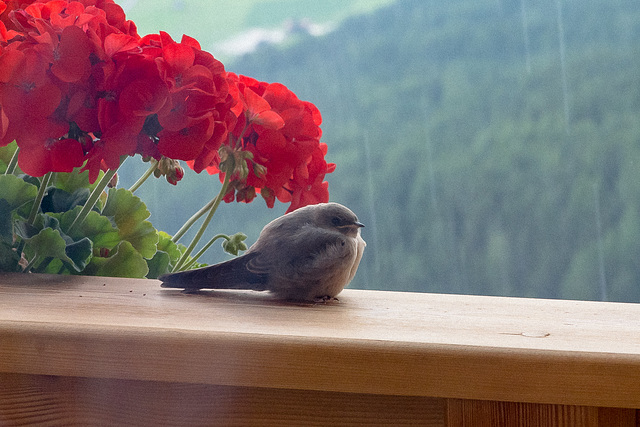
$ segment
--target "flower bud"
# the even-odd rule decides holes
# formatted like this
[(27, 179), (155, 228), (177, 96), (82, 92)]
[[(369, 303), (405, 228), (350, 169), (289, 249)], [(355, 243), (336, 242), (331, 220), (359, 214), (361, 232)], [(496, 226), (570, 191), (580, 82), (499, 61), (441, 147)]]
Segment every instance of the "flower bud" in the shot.
[(256, 197), (256, 192), (255, 187), (251, 186), (246, 186), (242, 188), (237, 190), (236, 199), (238, 202), (242, 202), (249, 203)]
[(220, 171), (225, 172), (230, 172), (233, 174), (235, 167), (235, 160), (232, 149), (224, 145), (220, 148), (219, 153), (220, 158), (219, 167)]
[(247, 164), (247, 162), (243, 160), (237, 169), (238, 174), (240, 179), (244, 181), (248, 177), (249, 171)]
[(173, 170), (172, 174), (167, 174), (166, 177), (167, 180), (170, 184), (175, 185), (184, 177), (184, 169), (178, 164)]
[(253, 165), (253, 171), (256, 177), (258, 178), (262, 178), (266, 175), (267, 171), (266, 167), (260, 164), (254, 162)]
[(118, 175), (117, 173), (113, 175), (113, 176), (107, 185), (109, 189), (110, 188), (114, 188), (117, 186), (118, 180)]
[(166, 157), (162, 157), (158, 164), (157, 168), (154, 171), (154, 176), (156, 177), (165, 176), (166, 179), (170, 184), (175, 185), (184, 177), (184, 169), (180, 165), (179, 160), (171, 159)]

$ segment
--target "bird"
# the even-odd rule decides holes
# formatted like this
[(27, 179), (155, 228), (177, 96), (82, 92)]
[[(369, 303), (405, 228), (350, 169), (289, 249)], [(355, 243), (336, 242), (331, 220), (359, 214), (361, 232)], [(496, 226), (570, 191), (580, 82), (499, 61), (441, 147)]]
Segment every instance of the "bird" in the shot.
[(337, 300), (336, 296), (352, 281), (360, 263), (366, 243), (361, 236), (361, 230), (364, 226), (350, 209), (340, 204), (331, 202), (315, 204), (302, 207), (275, 219), (264, 227), (255, 243), (242, 255), (230, 260), (206, 267), (162, 275), (158, 278), (164, 288), (182, 288), (186, 291), (197, 291), (201, 289), (246, 289), (258, 291), (270, 291), (277, 299), (318, 303)]

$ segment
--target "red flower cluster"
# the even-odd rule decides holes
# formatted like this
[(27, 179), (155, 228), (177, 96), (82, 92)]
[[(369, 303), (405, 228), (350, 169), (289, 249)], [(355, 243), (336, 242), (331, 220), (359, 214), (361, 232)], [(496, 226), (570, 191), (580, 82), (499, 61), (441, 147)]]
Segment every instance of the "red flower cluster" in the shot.
[[(135, 47), (138, 37), (134, 23), (126, 20), (122, 9), (110, 0), (75, 2), (58, 1), (40, 2), (0, 2), (0, 106), (1, 110), (0, 147), (16, 140), (20, 148), (19, 164), (23, 171), (34, 176), (40, 176), (50, 171), (70, 172), (74, 167), (82, 166), (86, 155), (93, 147), (92, 134), (101, 135), (101, 130), (97, 121), (98, 102), (105, 90), (106, 79), (114, 70), (114, 62), (110, 57), (109, 47), (116, 40), (126, 38)], [(99, 173), (97, 169), (91, 171), (93, 178)]]
[(197, 173), (206, 168), (210, 173), (220, 172), (220, 162), (230, 158), (235, 159), (230, 191), (225, 199), (250, 202), (259, 191), (271, 208), (275, 199), (291, 203), (290, 209), (328, 200), (327, 184), (323, 179), (336, 165), (325, 163), (326, 145), (320, 143), (320, 113), (313, 104), (301, 101), (283, 85), (266, 83), (225, 72), (224, 65), (202, 49), (196, 40), (185, 36), (178, 43), (165, 33), (140, 37), (133, 22), (126, 20), (123, 10), (111, 0), (60, 0), (0, 1), (0, 147), (16, 140), (20, 149), (18, 161), (21, 169), (32, 176), (41, 176), (49, 172), (68, 172), (81, 165), (94, 181), (100, 170), (117, 169), (123, 156), (141, 155), (159, 160), (164, 158), (188, 161)]
[[(228, 73), (229, 80), (235, 84), (233, 91), (237, 93), (242, 103), (236, 127), (231, 131), (232, 139), (231, 153), (238, 153), (234, 161), (236, 167), (230, 190), (224, 200), (252, 201), (258, 191), (272, 208), (276, 199), (285, 203), (291, 202), (288, 212), (306, 205), (329, 201), (328, 184), (324, 179), (326, 174), (334, 171), (335, 165), (324, 160), (327, 149), (326, 144), (320, 142), (321, 132), (320, 125), (322, 120), (319, 110), (311, 103), (299, 100), (296, 95), (282, 84), (260, 82), (252, 78)], [(211, 173), (218, 173), (220, 158), (214, 156), (208, 167), (197, 161), (190, 164), (197, 173), (205, 168)]]

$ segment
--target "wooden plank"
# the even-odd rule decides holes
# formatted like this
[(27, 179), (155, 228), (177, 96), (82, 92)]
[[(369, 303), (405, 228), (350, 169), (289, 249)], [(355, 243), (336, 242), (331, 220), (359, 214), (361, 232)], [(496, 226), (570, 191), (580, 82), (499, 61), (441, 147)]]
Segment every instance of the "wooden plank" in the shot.
[(127, 380), (0, 374), (0, 426), (25, 425), (110, 425), (171, 426), (223, 425), (298, 426), (328, 425), (359, 426), (416, 425), (439, 427), (444, 426), (444, 400), (435, 398), (371, 395), (294, 390), (249, 388), (210, 385)]
[(299, 305), (277, 302), (264, 293), (223, 291), (186, 295), (177, 291), (161, 289), (158, 281), (105, 278), (0, 274), (0, 372), (138, 380), (351, 393), (433, 397), (594, 406), (640, 408), (640, 305), (628, 304), (346, 290), (337, 304)]
[(612, 426), (619, 426), (623, 427), (627, 426), (640, 427), (640, 409), (616, 408), (602, 408), (598, 408), (598, 425), (603, 427)]
[(601, 408), (580, 406), (540, 404), (451, 399), (447, 399), (446, 406), (446, 418), (448, 427), (460, 427), (464, 426), (483, 427), (506, 426), (520, 427), (531, 426), (560, 426), (583, 427), (635, 427), (637, 410), (624, 408)]

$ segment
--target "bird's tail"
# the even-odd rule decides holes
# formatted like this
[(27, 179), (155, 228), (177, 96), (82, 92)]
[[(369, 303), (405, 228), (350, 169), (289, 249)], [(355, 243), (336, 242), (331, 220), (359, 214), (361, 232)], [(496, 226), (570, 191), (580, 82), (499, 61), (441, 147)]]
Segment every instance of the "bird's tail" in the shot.
[(212, 289), (242, 289), (265, 290), (266, 276), (253, 273), (247, 269), (246, 264), (250, 259), (252, 255), (246, 254), (245, 255), (214, 265), (197, 269), (161, 275), (158, 279), (163, 282), (161, 286), (167, 288), (182, 288), (188, 290), (196, 290), (205, 288)]

